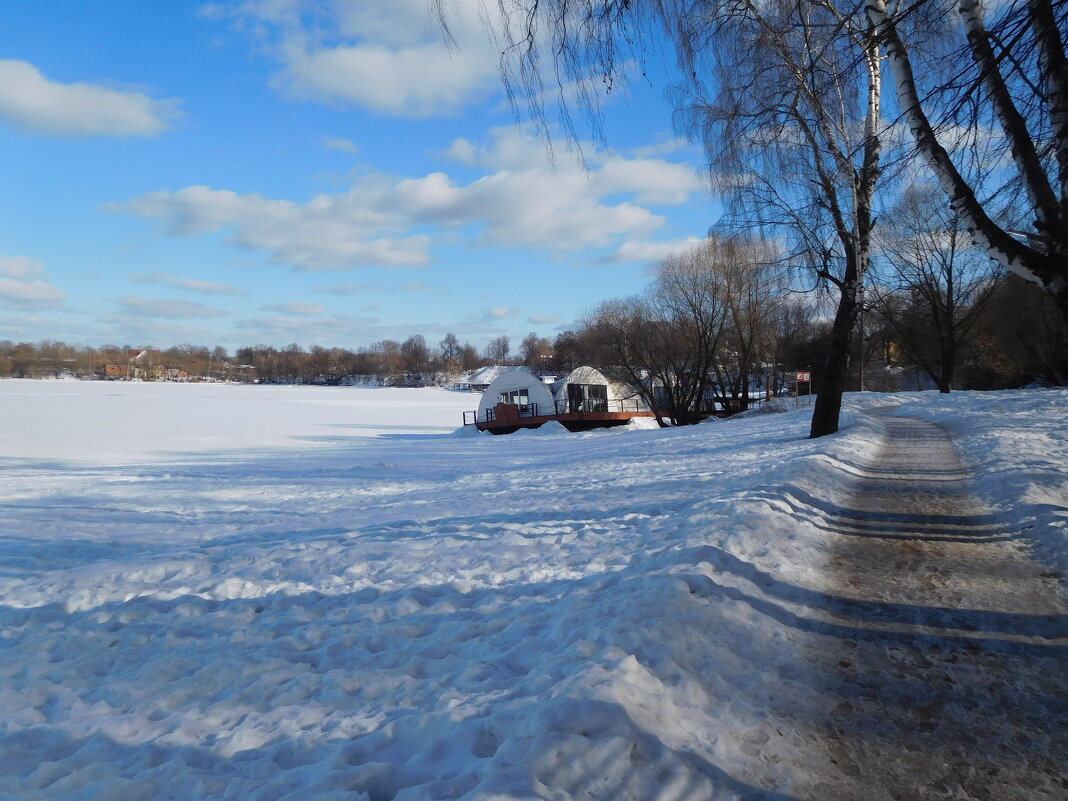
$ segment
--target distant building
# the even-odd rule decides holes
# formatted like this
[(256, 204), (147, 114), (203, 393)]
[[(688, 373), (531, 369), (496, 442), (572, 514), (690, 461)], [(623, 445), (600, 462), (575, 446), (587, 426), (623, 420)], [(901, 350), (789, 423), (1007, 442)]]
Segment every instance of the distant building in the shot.
[(611, 380), (592, 367), (579, 367), (549, 385), (528, 370), (512, 370), (501, 372), (485, 389), (478, 410), (464, 414), (464, 423), (494, 433), (511, 433), (521, 428), (537, 428), (549, 421), (556, 420), (572, 431), (578, 431), (627, 424), (633, 417), (655, 417), (636, 389), (621, 382)]
[(105, 379), (112, 380), (136, 380), (155, 381), (162, 380), (183, 381), (189, 378), (188, 372), (175, 368), (168, 368), (162, 365), (153, 365), (148, 363), (153, 353), (159, 356), (159, 351), (152, 351), (148, 349), (136, 349), (127, 351), (128, 364), (105, 364), (103, 374)]

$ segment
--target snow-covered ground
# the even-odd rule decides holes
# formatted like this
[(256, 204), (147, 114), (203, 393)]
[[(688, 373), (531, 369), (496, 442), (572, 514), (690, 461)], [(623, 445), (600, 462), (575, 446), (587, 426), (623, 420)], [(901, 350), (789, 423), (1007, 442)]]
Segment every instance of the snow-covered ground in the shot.
[(260, 449), (337, 447), (354, 439), (380, 434), (441, 434), (453, 432), (462, 422), (462, 411), (477, 408), (480, 395), (417, 389), (363, 389), (305, 386), (267, 386), (236, 384), (188, 384), (121, 382), (0, 380), (0, 408), (4, 423), (0, 430), (0, 457), (118, 464), (172, 459), (183, 453), (191, 459), (245, 456)]
[(789, 610), (826, 586), (835, 539), (813, 514), (798, 515), (781, 496), (838, 498), (850, 490), (844, 465), (876, 460), (881, 443), (878, 425), (860, 410), (876, 406), (941, 423), (951, 431), (985, 501), (1051, 574), (1068, 569), (1068, 391), (851, 396), (839, 435), (808, 441), (808, 410), (788, 410), (674, 430), (618, 429), (570, 435), (558, 427), (500, 437), (455, 430), (477, 396), (431, 390), (1, 381), (0, 391), (0, 799), (590, 799), (806, 798), (806, 732), (789, 726), (834, 700), (817, 666), (797, 655), (812, 652), (812, 632)]

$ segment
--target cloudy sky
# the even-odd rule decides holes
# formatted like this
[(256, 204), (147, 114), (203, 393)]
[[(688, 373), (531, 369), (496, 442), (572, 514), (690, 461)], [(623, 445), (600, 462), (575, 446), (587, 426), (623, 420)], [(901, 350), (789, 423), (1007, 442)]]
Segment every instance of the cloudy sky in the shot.
[(434, 345), (449, 331), (480, 346), (493, 336), (555, 335), (601, 299), (636, 292), (648, 279), (649, 264), (708, 230), (715, 208), (705, 187), (700, 153), (674, 136), (661, 65), (646, 64), (650, 79), (609, 97), (605, 144), (585, 144), (586, 168), (557, 141), (551, 163), (543, 141), (515, 119), (500, 87), (495, 48), (476, 19), (479, 0), (455, 0), (457, 49), (447, 49), (424, 0), (101, 0), (6, 0), (0, 50), (0, 147), (6, 162), (0, 209), (0, 340), (165, 346), (181, 343), (235, 347), (260, 343), (354, 347), (419, 333)]

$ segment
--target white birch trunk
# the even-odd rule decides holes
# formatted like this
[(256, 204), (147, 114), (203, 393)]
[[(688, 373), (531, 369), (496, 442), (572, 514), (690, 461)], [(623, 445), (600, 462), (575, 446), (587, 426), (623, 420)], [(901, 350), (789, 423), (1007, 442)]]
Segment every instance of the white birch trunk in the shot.
[(992, 221), (985, 212), (971, 187), (960, 174), (945, 148), (939, 143), (932, 126), (921, 106), (909, 55), (887, 10), (885, 0), (864, 0), (864, 7), (869, 19), (876, 28), (891, 66), (900, 108), (920, 152), (925, 158), (942, 188), (949, 197), (951, 206), (965, 224), (973, 241), (1004, 267), (1029, 281), (1049, 287), (1031, 268), (1044, 259), (1042, 254), (1017, 241)]

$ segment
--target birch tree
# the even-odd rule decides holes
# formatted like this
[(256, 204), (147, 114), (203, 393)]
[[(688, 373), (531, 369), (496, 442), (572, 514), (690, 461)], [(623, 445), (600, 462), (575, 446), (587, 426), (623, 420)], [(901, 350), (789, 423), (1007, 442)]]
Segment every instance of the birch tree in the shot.
[(730, 223), (744, 227), (758, 226), (783, 239), (790, 263), (806, 267), (836, 299), (828, 356), (817, 372), (819, 390), (809, 433), (813, 438), (837, 431), (863, 284), (870, 262), (875, 191), (881, 174), (882, 139), (880, 50), (872, 26), (848, 7), (821, 0), (735, 0), (719, 3), (693, 1), (673, 4), (674, 35), (685, 72), (693, 77), (676, 98), (684, 125), (702, 136), (713, 169), (732, 202)]
[[(1068, 64), (1064, 45), (1066, 4), (1052, 0), (1013, 0), (999, 4), (989, 21), (987, 3), (982, 0), (960, 0), (952, 4), (928, 2), (906, 5), (884, 0), (864, 0), (865, 10), (883, 45), (892, 69), (900, 113), (921, 153), (974, 241), (1006, 269), (1043, 287), (1052, 296), (1064, 318), (1068, 321)], [(996, 213), (998, 187), (969, 178), (940, 135), (939, 121), (975, 128), (982, 120), (973, 109), (987, 107), (1009, 153), (1014, 180), (1030, 218), (1021, 232), (1004, 223)], [(944, 64), (938, 76), (942, 86), (921, 85), (913, 66), (918, 52), (909, 48), (909, 21), (919, 8), (940, 13), (948, 25), (958, 26), (965, 40), (963, 58)], [(960, 91), (972, 94), (979, 102), (968, 104), (960, 102)]]

